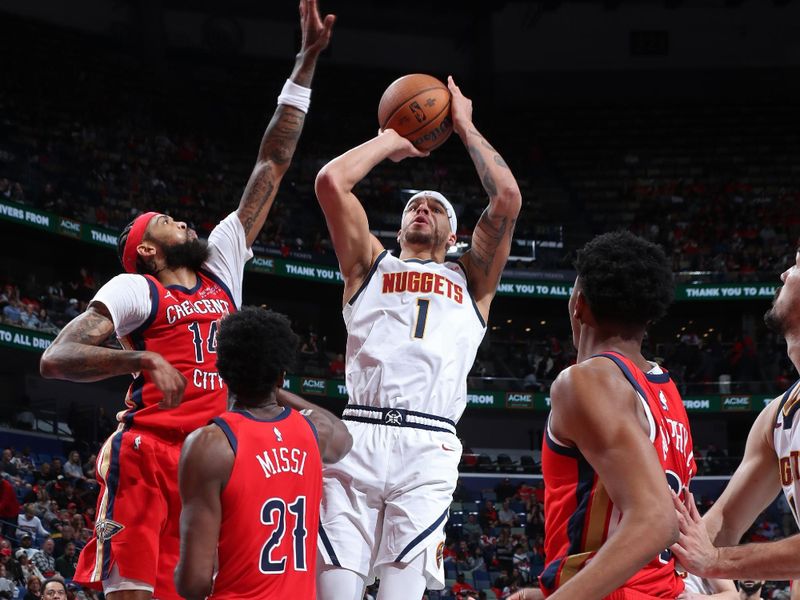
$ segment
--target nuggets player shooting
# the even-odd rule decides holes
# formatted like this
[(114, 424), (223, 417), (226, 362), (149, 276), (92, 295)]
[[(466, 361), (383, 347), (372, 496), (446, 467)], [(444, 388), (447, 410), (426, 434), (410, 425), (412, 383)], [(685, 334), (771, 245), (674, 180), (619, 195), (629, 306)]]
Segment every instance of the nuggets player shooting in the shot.
[(421, 192), (412, 197), (404, 209), (398, 239), (401, 249), (399, 257), (392, 256), (370, 232), (366, 214), (352, 190), (380, 161), (426, 156), (390, 128), (325, 165), (317, 177), (316, 192), (327, 221), (345, 283), (343, 314), (347, 330), (346, 379), (349, 401), (342, 417), (353, 436), (353, 450), (340, 462), (325, 468), (320, 534), (321, 570), (317, 586), (320, 600), (361, 600), (365, 585), (378, 576), (381, 580), (379, 600), (420, 598), (426, 586), (440, 590), (444, 583), (440, 552), (444, 541), (443, 529), (457, 479), (461, 447), (454, 428), (466, 405), (466, 378), (484, 333), (492, 299), (509, 253), (514, 226), (522, 202), (517, 183), (505, 162), (472, 124), (472, 105), (450, 78), (453, 127), (468, 150), (490, 201), (474, 230), (471, 249), (457, 262), (445, 262), (446, 250), (456, 242), (457, 219), (452, 204), (438, 192)]

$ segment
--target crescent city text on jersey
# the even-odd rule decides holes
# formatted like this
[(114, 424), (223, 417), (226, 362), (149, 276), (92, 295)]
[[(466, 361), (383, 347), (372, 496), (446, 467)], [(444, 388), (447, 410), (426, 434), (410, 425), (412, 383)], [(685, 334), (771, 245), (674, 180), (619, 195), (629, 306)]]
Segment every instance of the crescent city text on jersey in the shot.
[(215, 298), (209, 299), (201, 299), (193, 301), (185, 300), (183, 302), (170, 305), (166, 309), (166, 316), (169, 324), (173, 324), (179, 320), (195, 314), (217, 314), (221, 317), (230, 313), (230, 306), (229, 302), (223, 299)]
[(434, 293), (448, 298), (462, 305), (464, 294), (462, 286), (437, 273), (413, 271), (400, 271), (402, 272), (383, 273), (382, 293), (400, 293), (404, 292), (419, 293)]

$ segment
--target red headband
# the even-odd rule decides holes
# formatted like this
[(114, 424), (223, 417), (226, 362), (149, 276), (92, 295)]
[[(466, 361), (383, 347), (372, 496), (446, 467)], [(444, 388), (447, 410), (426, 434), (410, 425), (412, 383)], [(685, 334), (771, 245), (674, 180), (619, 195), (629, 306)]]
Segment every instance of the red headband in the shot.
[(123, 252), (122, 262), (125, 272), (134, 274), (138, 272), (136, 267), (138, 254), (137, 249), (141, 242), (151, 218), (159, 214), (156, 212), (148, 212), (138, 216), (134, 221), (127, 238)]

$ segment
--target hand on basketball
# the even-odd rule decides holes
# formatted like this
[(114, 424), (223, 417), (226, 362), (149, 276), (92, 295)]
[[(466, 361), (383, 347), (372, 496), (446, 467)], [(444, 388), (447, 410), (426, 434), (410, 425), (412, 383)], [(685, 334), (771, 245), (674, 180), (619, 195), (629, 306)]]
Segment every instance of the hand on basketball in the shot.
[(147, 352), (142, 362), (144, 370), (148, 372), (155, 386), (161, 391), (163, 398), (159, 404), (159, 408), (166, 409), (177, 407), (181, 402), (187, 380), (184, 376), (159, 354), (154, 352)]
[(693, 495), (687, 491), (685, 502), (681, 502), (678, 496), (673, 493), (673, 503), (677, 513), (680, 529), (679, 541), (670, 548), (680, 563), (688, 572), (701, 577), (713, 576), (712, 569), (718, 561), (719, 550), (712, 543), (694, 502)]
[(387, 157), (394, 162), (399, 162), (406, 158), (428, 157), (430, 153), (421, 151), (414, 146), (410, 141), (402, 136), (392, 129), (385, 129), (378, 132), (379, 137), (384, 137), (390, 141), (392, 150)]
[(306, 54), (317, 55), (323, 51), (328, 45), (330, 40), (334, 23), (336, 19), (335, 15), (329, 14), (322, 20), (319, 13), (317, 0), (301, 0), (299, 5), (301, 18), (302, 44), (300, 52)]
[(452, 76), (448, 76), (448, 80), (447, 84), (451, 94), (451, 117), (453, 121), (453, 127), (456, 132), (460, 134), (464, 131), (471, 125), (473, 109), (471, 100), (463, 95), (460, 89), (455, 83)]

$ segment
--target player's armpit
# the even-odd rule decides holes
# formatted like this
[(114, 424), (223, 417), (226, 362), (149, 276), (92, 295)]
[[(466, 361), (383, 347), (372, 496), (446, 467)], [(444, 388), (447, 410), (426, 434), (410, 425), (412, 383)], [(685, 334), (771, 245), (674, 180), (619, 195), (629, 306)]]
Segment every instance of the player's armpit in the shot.
[(343, 458), (351, 449), (353, 440), (351, 435), (342, 421), (329, 411), (312, 403), (293, 393), (281, 389), (276, 392), (276, 399), (281, 406), (287, 406), (299, 411), (311, 421), (316, 429), (321, 456), (324, 463), (329, 464), (337, 462)]

